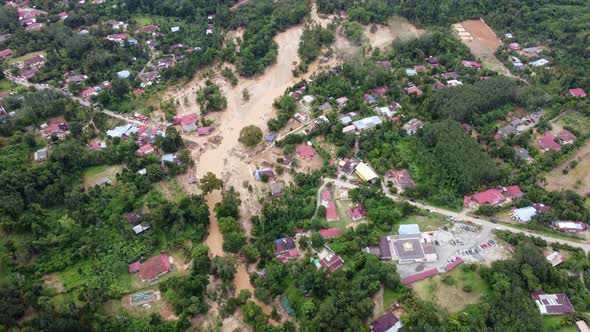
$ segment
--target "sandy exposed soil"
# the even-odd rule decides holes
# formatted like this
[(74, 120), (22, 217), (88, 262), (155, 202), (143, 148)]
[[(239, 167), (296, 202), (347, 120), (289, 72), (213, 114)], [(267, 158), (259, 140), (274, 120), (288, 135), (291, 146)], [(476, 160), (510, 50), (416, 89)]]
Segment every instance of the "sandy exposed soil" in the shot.
[(407, 40), (416, 39), (425, 32), (425, 30), (416, 28), (415, 26), (402, 19), (394, 18), (389, 21), (387, 25), (377, 25), (377, 31), (373, 33), (370, 31), (371, 27), (370, 25), (365, 26), (364, 30), (364, 34), (368, 39), (371, 47), (374, 48), (378, 47), (380, 48), (391, 47), (392, 43), (395, 39)]
[(494, 70), (502, 73), (508, 76), (512, 76), (507, 68), (495, 57), (495, 53), (501, 44), (500, 40), (492, 29), (481, 19), (475, 20), (467, 20), (453, 25), (453, 28), (456, 34), (463, 43), (470, 48), (471, 52), (476, 56), (481, 58), (483, 62)]
[(42, 279), (46, 288), (54, 288), (57, 292), (59, 294), (63, 292), (64, 288), (63, 284), (59, 279), (56, 274), (57, 273), (49, 273), (51, 274), (44, 275)]
[[(555, 191), (571, 189), (583, 195), (590, 193), (590, 142), (589, 142), (565, 162), (560, 165), (551, 171), (546, 178), (546, 190)], [(574, 160), (579, 163), (572, 169), (570, 169), (570, 165)], [(568, 174), (563, 174), (562, 170), (566, 168), (569, 169)]]

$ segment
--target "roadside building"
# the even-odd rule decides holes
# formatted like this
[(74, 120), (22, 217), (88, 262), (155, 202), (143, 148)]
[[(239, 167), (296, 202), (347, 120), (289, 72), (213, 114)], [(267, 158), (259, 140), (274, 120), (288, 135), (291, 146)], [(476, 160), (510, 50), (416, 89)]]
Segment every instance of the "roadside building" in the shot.
[(361, 130), (369, 129), (374, 127), (383, 123), (383, 121), (377, 116), (372, 116), (370, 117), (364, 118), (353, 122), (354, 125), (356, 129)]
[(356, 167), (354, 171), (357, 176), (363, 181), (368, 182), (370, 182), (378, 178), (378, 176), (373, 169), (363, 162), (360, 162)]
[(556, 230), (559, 231), (567, 233), (581, 233), (587, 230), (589, 227), (587, 224), (580, 221), (565, 220), (561, 220), (559, 221), (554, 221), (551, 223), (551, 227)]
[(564, 262), (566, 260), (565, 259), (559, 252), (555, 251), (551, 252), (544, 252), (544, 255), (547, 261), (554, 267)]
[(559, 151), (561, 150), (561, 146), (555, 141), (555, 137), (552, 133), (548, 132), (545, 132), (538, 142), (540, 148), (544, 151)]

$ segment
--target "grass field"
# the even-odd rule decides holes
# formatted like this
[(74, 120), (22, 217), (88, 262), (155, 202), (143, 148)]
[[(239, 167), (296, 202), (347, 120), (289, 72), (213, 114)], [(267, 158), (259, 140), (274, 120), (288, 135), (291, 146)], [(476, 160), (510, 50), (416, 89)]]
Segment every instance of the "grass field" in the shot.
[(6, 79), (2, 79), (1, 81), (0, 79), (0, 92), (3, 92), (8, 91), (17, 88), (18, 86), (17, 84), (11, 81)]
[(138, 16), (133, 16), (133, 18), (132, 19), (136, 21), (138, 25), (146, 25), (151, 24), (155, 21), (155, 17), (143, 15), (136, 15)]
[[(483, 295), (488, 294), (488, 287), (476, 271), (465, 272), (459, 267), (447, 274), (436, 276), (432, 278), (414, 283), (412, 286), (420, 298), (436, 303), (450, 312), (458, 312), (468, 305), (478, 303)], [(442, 281), (443, 277), (451, 276), (455, 283), (450, 285)], [(471, 292), (466, 292), (463, 290), (465, 286), (471, 287)]]
[(568, 332), (575, 332), (579, 331), (575, 325), (562, 326), (562, 320), (563, 316), (543, 316), (542, 319), (545, 330), (545, 331)]
[(116, 174), (122, 170), (122, 166), (118, 165), (111, 166), (107, 166), (101, 165), (102, 166), (97, 166), (89, 168), (84, 172), (84, 186), (88, 188), (94, 186), (97, 180), (106, 177), (111, 179), (115, 185), (116, 181)]
[(433, 231), (449, 223), (447, 220), (435, 214), (430, 214), (426, 216), (418, 216), (416, 215), (410, 216), (400, 221), (398, 225), (394, 226), (394, 230), (396, 233), (399, 228), (399, 224), (418, 224), (421, 231)]
[(552, 127), (553, 127), (551, 131), (555, 134), (558, 134), (562, 130), (564, 126), (570, 127), (577, 131), (583, 135), (587, 135), (590, 131), (590, 118), (577, 111), (568, 111), (568, 112), (559, 117), (556, 121), (551, 122)]
[(20, 62), (28, 58), (32, 57), (36, 55), (41, 55), (44, 57), (46, 56), (46, 52), (44, 51), (38, 51), (36, 52), (31, 52), (19, 57), (9, 58), (8, 60), (8, 64), (12, 65), (13, 64)]
[(392, 304), (400, 302), (399, 301), (400, 294), (386, 287), (384, 288), (383, 301), (383, 307), (386, 311)]

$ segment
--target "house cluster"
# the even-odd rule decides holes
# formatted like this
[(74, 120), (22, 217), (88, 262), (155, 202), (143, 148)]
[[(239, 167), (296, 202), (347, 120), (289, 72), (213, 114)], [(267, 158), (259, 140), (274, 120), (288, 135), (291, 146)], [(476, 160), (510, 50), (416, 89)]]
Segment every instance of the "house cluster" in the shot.
[(517, 221), (523, 223), (529, 222), (533, 217), (540, 213), (543, 213), (551, 211), (551, 207), (541, 203), (538, 203), (522, 208), (514, 208), (512, 211), (512, 219)]
[(180, 116), (176, 116), (173, 120), (172, 125), (176, 125), (180, 126), (183, 132), (188, 133), (196, 131), (199, 136), (204, 136), (210, 134), (212, 128), (208, 126), (203, 126), (199, 127), (198, 123), (199, 119), (199, 115), (196, 113), (187, 114)]
[(494, 137), (497, 140), (520, 134), (535, 125), (540, 119), (543, 113), (539, 112), (536, 112), (522, 118), (518, 118), (513, 120), (509, 123), (497, 131)]
[(19, 23), (24, 26), (26, 31), (39, 31), (45, 27), (45, 23), (38, 22), (40, 16), (43, 16), (47, 14), (46, 12), (37, 9), (31, 8), (18, 8), (17, 12)]
[(44, 66), (45, 62), (44, 56), (40, 54), (37, 54), (26, 59), (20, 62), (15, 65), (20, 69), (19, 76), (21, 79), (26, 80), (33, 78), (42, 67)]
[(106, 131), (106, 135), (113, 138), (117, 137), (124, 139), (128, 139), (133, 137), (137, 137), (137, 142), (140, 146), (136, 153), (138, 156), (142, 157), (149, 154), (159, 154), (154, 146), (157, 136), (165, 137), (165, 132), (150, 127), (146, 125), (139, 126), (134, 124), (129, 123)]
[(97, 95), (99, 92), (112, 89), (112, 85), (110, 81), (106, 81), (98, 85), (91, 87), (88, 88), (82, 91), (80, 95), (83, 99), (88, 99), (93, 96)]
[(68, 123), (64, 121), (64, 122), (53, 121), (53, 122), (41, 124), (40, 128), (43, 133), (43, 138), (47, 139), (51, 139), (52, 137), (56, 137), (60, 140), (66, 138), (66, 133), (68, 129)]
[[(509, 53), (510, 60), (513, 66), (517, 69), (524, 69), (527, 65), (527, 61), (529, 66), (534, 67), (540, 67), (545, 66), (549, 64), (548, 60), (544, 58), (540, 58), (540, 54), (545, 50), (541, 47), (537, 46), (522, 48), (521, 44), (515, 41), (513, 37), (511, 37), (506, 47)], [(524, 57), (528, 59), (528, 60), (522, 61), (518, 56)]]
[(171, 263), (172, 257), (170, 257), (165, 253), (150, 258), (146, 261), (142, 263), (139, 261), (134, 262), (128, 265), (128, 271), (131, 273), (138, 273), (139, 277), (142, 282), (150, 282), (154, 281), (163, 275), (171, 271), (172, 267)]
[(521, 190), (518, 185), (513, 185), (506, 187), (500, 187), (489, 189), (485, 191), (476, 193), (470, 196), (464, 196), (464, 207), (469, 208), (476, 208), (482, 205), (495, 205), (500, 204), (508, 200), (518, 198), (523, 196), (524, 194)]
[(335, 204), (333, 200), (332, 199), (332, 195), (329, 189), (327, 189), (322, 192), (321, 193), (321, 205), (325, 207), (326, 209), (326, 218), (328, 222), (334, 221), (338, 221), (340, 219), (338, 213), (337, 213)]
[(405, 169), (401, 169), (397, 170), (388, 170), (385, 176), (386, 180), (390, 182), (397, 188), (398, 192), (402, 192), (409, 188), (413, 187), (414, 185), (412, 178), (409, 172)]
[(552, 151), (560, 151), (563, 146), (574, 143), (576, 139), (576, 136), (568, 130), (564, 129), (556, 136), (550, 132), (545, 132), (537, 142), (539, 147), (543, 152)]
[(278, 260), (283, 263), (287, 263), (291, 259), (295, 259), (299, 257), (299, 253), (296, 247), (295, 240), (293, 237), (285, 237), (287, 238), (282, 238), (275, 240), (275, 255)]

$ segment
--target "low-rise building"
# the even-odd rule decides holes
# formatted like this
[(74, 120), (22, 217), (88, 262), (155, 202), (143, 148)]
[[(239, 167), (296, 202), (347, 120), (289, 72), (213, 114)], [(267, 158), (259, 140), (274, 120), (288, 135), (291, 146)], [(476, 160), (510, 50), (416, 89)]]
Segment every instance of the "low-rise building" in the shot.
[(380, 317), (372, 322), (369, 327), (369, 332), (396, 332), (400, 330), (403, 325), (402, 321), (397, 317), (395, 315), (392, 311), (388, 310)]
[(532, 297), (539, 310), (542, 315), (557, 315), (573, 313), (576, 311), (565, 293), (558, 294), (546, 294), (543, 290), (539, 290), (532, 293)]
[(166, 253), (162, 253), (161, 255), (153, 257), (149, 259), (143, 263), (140, 263), (139, 261), (129, 264), (128, 268), (130, 273), (134, 273), (138, 272), (140, 278), (143, 282), (148, 281), (153, 281), (165, 274), (169, 272), (172, 268), (170, 263), (170, 259)]

